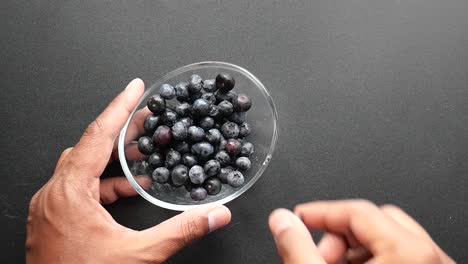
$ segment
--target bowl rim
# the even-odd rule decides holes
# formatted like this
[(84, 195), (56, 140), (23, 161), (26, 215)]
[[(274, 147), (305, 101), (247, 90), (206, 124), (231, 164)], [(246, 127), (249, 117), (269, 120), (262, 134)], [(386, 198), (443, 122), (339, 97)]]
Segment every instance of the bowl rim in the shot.
[[(183, 211), (200, 206), (205, 205), (225, 204), (233, 200), (241, 195), (253, 186), (257, 180), (261, 177), (263, 173), (269, 164), (276, 146), (278, 135), (278, 129), (277, 124), (278, 120), (278, 116), (275, 104), (269, 92), (260, 80), (250, 72), (244, 68), (234, 64), (218, 61), (204, 61), (190, 64), (180, 67), (166, 74), (153, 83), (144, 93), (139, 100), (136, 106), (131, 113), (120, 133), (118, 141), (118, 154), (121, 166), (124, 173), (133, 188), (145, 199), (151, 203), (160, 207), (176, 211)], [(198, 67), (221, 67), (240, 72), (249, 78), (261, 91), (261, 92), (267, 101), (273, 116), (273, 132), (269, 150), (261, 166), (249, 182), (248, 182), (238, 190), (230, 195), (216, 201), (208, 203), (189, 205), (181, 205), (169, 203), (158, 199), (146, 192), (138, 183), (135, 179), (128, 166), (124, 150), (124, 141), (126, 132), (131, 120), (136, 112), (138, 107), (143, 101), (155, 85), (159, 85), (168, 80), (182, 73), (196, 69)]]

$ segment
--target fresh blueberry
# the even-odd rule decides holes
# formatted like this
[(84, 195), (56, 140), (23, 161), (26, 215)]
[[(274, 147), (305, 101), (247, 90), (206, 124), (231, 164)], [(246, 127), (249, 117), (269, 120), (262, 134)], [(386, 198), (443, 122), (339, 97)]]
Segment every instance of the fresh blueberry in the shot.
[(189, 98), (188, 101), (188, 102), (193, 104), (196, 100), (201, 98), (202, 94), (202, 92), (198, 92), (196, 93), (192, 93)]
[(183, 124), (187, 127), (189, 127), (193, 125), (193, 119), (189, 117), (185, 117), (180, 119), (179, 118), (179, 122), (185, 123)]
[(206, 93), (202, 94), (201, 98), (207, 100), (210, 104), (214, 104), (216, 102), (216, 98), (214, 94), (215, 93)]
[(163, 157), (160, 153), (156, 152), (153, 152), (148, 158), (148, 162), (151, 167), (155, 168), (164, 166), (164, 162)]
[(207, 100), (203, 99), (198, 99), (196, 100), (195, 100), (192, 106), (192, 113), (198, 116), (205, 116), (209, 114), (211, 109), (210, 103)]
[(165, 160), (165, 164), (168, 169), (172, 168), (180, 163), (181, 159), (181, 154), (175, 150), (171, 149), (167, 151)]
[(246, 114), (245, 112), (233, 112), (231, 116), (228, 118), (233, 122), (234, 122), (238, 124), (243, 124), (241, 123), (245, 122)]
[(196, 201), (200, 201), (205, 199), (207, 196), (207, 192), (204, 188), (200, 187), (196, 187), (198, 188), (193, 188), (190, 193), (191, 198)]
[(154, 133), (154, 132), (159, 124), (160, 122), (160, 117), (155, 115), (148, 115), (145, 120), (144, 123), (144, 130), (148, 133)]
[(243, 122), (239, 127), (240, 131), (239, 132), (239, 137), (246, 137), (251, 134), (252, 129), (251, 128), (250, 124), (246, 122)]
[(190, 93), (197, 93), (201, 91), (203, 84), (202, 78), (198, 75), (193, 75), (190, 77), (190, 81), (188, 85), (188, 90), (189, 88)]
[(213, 128), (206, 132), (206, 133), (205, 137), (207, 141), (213, 144), (218, 143), (220, 140), (222, 136), (220, 131), (217, 129)]
[(234, 168), (230, 166), (226, 166), (228, 167), (221, 168), (220, 173), (219, 172), (218, 177), (221, 181), (221, 182), (226, 183), (227, 183), (227, 177), (230, 172), (234, 171)]
[(184, 117), (188, 116), (191, 112), (191, 106), (190, 104), (186, 102), (181, 102), (183, 103), (178, 103), (176, 107), (175, 106), (175, 111), (179, 116)]
[(191, 168), (193, 166), (198, 164), (198, 162), (197, 158), (193, 154), (187, 153), (183, 155), (182, 159), (182, 163), (188, 167)]
[(180, 102), (188, 100), (190, 95), (188, 89), (188, 83), (186, 82), (179, 82), (175, 87), (175, 91), (177, 100), (182, 101)]
[(219, 103), (225, 100), (229, 102), (232, 102), (237, 96), (236, 92), (230, 91), (226, 93), (220, 91), (216, 91), (215, 94), (216, 99), (218, 103)]
[(216, 105), (212, 105), (210, 110), (209, 115), (211, 117), (215, 120), (217, 121), (221, 120), (222, 116), (223, 116), (219, 110), (219, 107)]
[(151, 138), (146, 136), (143, 136), (139, 138), (138, 143), (138, 148), (141, 153), (146, 155), (150, 155), (154, 150), (154, 146)]
[(204, 139), (205, 135), (205, 133), (203, 129), (197, 126), (190, 126), (188, 129), (188, 139), (192, 142), (198, 142)]
[(224, 137), (221, 137), (219, 141), (218, 148), (217, 146), (217, 151), (225, 150), (226, 149), (227, 141)]
[(218, 89), (217, 88), (215, 84), (215, 79), (208, 79), (203, 81), (203, 89), (207, 92), (213, 93), (214, 92)]
[(222, 150), (217, 153), (216, 152), (215, 159), (222, 165), (220, 166), (225, 166), (229, 164), (230, 164), (231, 160), (230, 156), (226, 151)]
[(163, 147), (169, 145), (172, 141), (172, 132), (170, 128), (167, 126), (163, 125), (158, 127), (153, 135), (153, 142), (156, 147)]
[(235, 110), (239, 112), (245, 112), (249, 110), (251, 108), (252, 104), (251, 100), (247, 95), (243, 94), (239, 94), (232, 102), (233, 105)]
[(189, 177), (188, 174), (188, 169), (186, 166), (179, 164), (172, 169), (171, 175), (172, 183), (176, 186), (180, 186), (184, 185)]
[(183, 140), (187, 137), (188, 131), (188, 130), (184, 123), (179, 121), (180, 122), (176, 122), (172, 127), (172, 130), (173, 138), (176, 140), (182, 141)]
[(204, 168), (205, 174), (209, 177), (213, 176), (219, 173), (219, 172), (221, 168), (221, 163), (216, 160), (210, 160), (205, 163)]
[(239, 171), (233, 171), (229, 173), (227, 177), (227, 183), (231, 186), (235, 188), (237, 188), (243, 185), (244, 183), (244, 175)]
[(161, 120), (163, 124), (169, 126), (173, 126), (177, 120), (177, 115), (173, 110), (167, 109), (166, 110), (161, 116)]
[(190, 181), (194, 184), (201, 184), (205, 181), (206, 177), (206, 175), (202, 167), (198, 165), (195, 165), (191, 167), (189, 171), (189, 175)]
[(160, 96), (165, 99), (169, 100), (174, 98), (176, 95), (175, 88), (168, 84), (162, 84), (160, 88)]
[(230, 116), (233, 112), (233, 105), (228, 101), (224, 100), (218, 104), (219, 111), (222, 115), (226, 116)]
[(215, 123), (214, 119), (211, 117), (210, 117), (206, 116), (208, 117), (203, 117), (198, 123), (199, 127), (200, 127), (206, 131), (210, 130), (214, 125)]
[(239, 131), (240, 133), (239, 127), (236, 123), (232, 122), (227, 122), (223, 124), (221, 128), (221, 131), (224, 137), (229, 139), (230, 138), (237, 138), (239, 135)]
[(245, 170), (249, 170), (251, 167), (251, 160), (246, 157), (240, 157), (238, 158), (237, 158), (236, 162), (235, 162), (238, 169), (245, 171)]
[(177, 142), (174, 146), (174, 150), (175, 150), (181, 154), (184, 154), (190, 152), (190, 146), (187, 142), (183, 141), (179, 141), (181, 142)]
[(240, 154), (241, 156), (250, 157), (254, 152), (254, 147), (252, 143), (248, 142), (243, 142), (241, 148)]
[(164, 99), (162, 98), (158, 95), (154, 95), (150, 97), (147, 102), (148, 109), (155, 114), (160, 114), (164, 112), (166, 107)]
[(204, 160), (208, 159), (213, 153), (214, 152), (214, 148), (213, 147), (210, 143), (206, 142), (200, 142), (193, 145), (192, 144), (192, 149), (191, 149), (193, 154), (197, 155), (199, 159)]
[(220, 180), (219, 179), (215, 177), (211, 177), (211, 178), (206, 179), (203, 185), (209, 195), (215, 195), (219, 193), (221, 189), (222, 185)]
[(229, 74), (225, 73), (221, 73), (217, 75), (215, 81), (216, 88), (222, 92), (226, 93), (233, 89), (235, 85), (235, 79)]
[(152, 176), (153, 180), (157, 182), (158, 183), (163, 184), (167, 182), (169, 178), (170, 174), (169, 170), (167, 168), (163, 167), (158, 167), (153, 171)]
[(239, 154), (241, 149), (241, 143), (236, 139), (228, 139), (226, 144), (225, 149), (229, 154), (234, 156), (235, 155)]

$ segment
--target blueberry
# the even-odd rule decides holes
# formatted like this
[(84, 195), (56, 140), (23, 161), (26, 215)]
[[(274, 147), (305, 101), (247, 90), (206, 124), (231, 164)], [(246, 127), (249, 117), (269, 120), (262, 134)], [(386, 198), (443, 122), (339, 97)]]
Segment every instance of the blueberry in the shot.
[(204, 168), (205, 174), (209, 177), (214, 176), (219, 173), (219, 172), (221, 168), (221, 163), (216, 160), (210, 160), (205, 163)]
[(174, 150), (175, 150), (181, 154), (184, 154), (190, 152), (190, 146), (187, 142), (183, 141), (179, 141), (181, 142), (177, 142), (174, 146)]
[(215, 81), (216, 88), (222, 92), (224, 92), (226, 93), (233, 89), (235, 85), (235, 79), (229, 74), (225, 73), (221, 73), (217, 75)]
[(201, 98), (202, 94), (201, 92), (199, 92), (191, 94), (188, 100), (188, 102), (192, 103), (192, 105), (195, 100), (196, 102), (196, 100)]
[(162, 125), (157, 128), (153, 135), (153, 142), (156, 147), (163, 147), (169, 145), (172, 141), (172, 132), (170, 128), (168, 126)]
[(208, 158), (213, 154), (214, 150), (213, 146), (210, 143), (206, 142), (200, 142), (193, 145), (192, 146), (192, 153), (198, 156), (198, 158), (203, 160)]
[(207, 101), (211, 104), (214, 104), (216, 102), (216, 98), (214, 94), (212, 93), (204, 93), (203, 95), (202, 93), (201, 99), (205, 99)]
[(239, 170), (249, 170), (251, 167), (251, 161), (246, 157), (238, 157), (236, 161), (236, 165)]
[(228, 93), (220, 92), (222, 91), (217, 91), (216, 93), (215, 91), (215, 96), (218, 103), (219, 103), (225, 100), (229, 102), (232, 102), (237, 96), (236, 92), (230, 91)]
[(186, 127), (189, 127), (193, 125), (193, 119), (189, 117), (186, 117), (179, 119), (179, 123), (180, 122), (184, 123)]
[(221, 131), (224, 137), (229, 139), (230, 138), (237, 138), (240, 132), (239, 127), (236, 123), (232, 122), (227, 122), (223, 124), (221, 128)]
[(233, 105), (229, 102), (225, 100), (224, 100), (218, 104), (219, 111), (222, 115), (226, 116), (230, 116), (233, 112)]
[(181, 160), (181, 156), (180, 153), (175, 150), (171, 149), (169, 150), (168, 150), (166, 154), (165, 163), (166, 167), (170, 169), (179, 164)]
[(218, 143), (220, 140), (222, 136), (220, 131), (217, 129), (213, 128), (206, 132), (206, 133), (205, 137), (207, 141), (213, 144)]
[(175, 186), (180, 186), (184, 185), (187, 181), (189, 177), (188, 176), (188, 169), (185, 165), (179, 164), (172, 169), (171, 174), (172, 181)]
[(190, 104), (186, 102), (181, 102), (183, 103), (178, 103), (176, 107), (175, 106), (175, 111), (179, 116), (184, 117), (188, 116), (191, 112), (191, 106)]
[(228, 139), (225, 147), (226, 151), (231, 155), (236, 155), (240, 152), (241, 148), (241, 146), (240, 142), (236, 139)]
[(244, 183), (244, 178), (243, 174), (239, 171), (233, 171), (229, 173), (227, 177), (227, 183), (231, 186), (235, 188), (237, 188), (243, 185)]
[(221, 168), (220, 173), (219, 172), (218, 177), (221, 181), (221, 182), (226, 183), (227, 183), (227, 177), (230, 172), (234, 171), (234, 168), (230, 166), (226, 166), (228, 167)]
[(173, 126), (177, 120), (177, 115), (173, 110), (167, 109), (166, 110), (161, 116), (161, 120), (163, 124), (169, 126)]
[(222, 116), (221, 112), (219, 111), (219, 107), (216, 105), (212, 105), (210, 111), (208, 115), (214, 119), (217, 120), (221, 120)]
[(160, 153), (156, 152), (155, 152), (148, 157), (148, 162), (151, 167), (155, 168), (164, 166), (164, 162), (163, 157)]
[(252, 104), (251, 100), (247, 95), (243, 94), (239, 94), (232, 102), (233, 105), (235, 110), (239, 112), (245, 112), (249, 110), (251, 108)]
[(227, 140), (223, 137), (221, 137), (221, 138), (218, 145), (217, 150), (217, 151), (224, 150), (225, 150), (227, 144)]
[(201, 91), (203, 84), (202, 78), (198, 75), (192, 75), (190, 78), (190, 83), (189, 81), (188, 88), (190, 93), (197, 93)]
[(186, 82), (179, 82), (175, 87), (175, 91), (177, 100), (181, 101), (185, 101), (188, 100), (190, 95), (188, 89), (188, 83)]
[(180, 122), (176, 122), (172, 127), (172, 134), (174, 139), (177, 140), (181, 141), (185, 139), (187, 137), (188, 131), (187, 127), (184, 123), (179, 121)]
[(250, 124), (246, 122), (243, 122), (239, 127), (240, 131), (239, 132), (239, 137), (248, 137), (246, 136), (250, 135), (252, 129), (251, 128)]
[(243, 124), (241, 123), (245, 122), (246, 114), (245, 112), (233, 112), (231, 116), (228, 118), (233, 122), (234, 122), (238, 124)]
[(162, 84), (160, 88), (160, 96), (165, 99), (169, 100), (174, 98), (176, 95), (175, 88), (168, 84)]
[(203, 140), (205, 136), (205, 133), (203, 129), (197, 126), (190, 126), (188, 129), (188, 139), (192, 142), (198, 142)]
[(191, 167), (189, 171), (189, 175), (190, 181), (194, 184), (201, 184), (205, 181), (206, 177), (206, 175), (202, 167), (198, 165), (195, 165)]
[(204, 200), (207, 196), (207, 192), (204, 188), (200, 187), (198, 187), (191, 190), (190, 195), (193, 200), (198, 201)]
[(241, 146), (240, 156), (250, 157), (254, 152), (254, 147), (252, 143), (248, 142), (243, 142)]
[(211, 92), (211, 93), (216, 91), (217, 89), (215, 84), (215, 80), (213, 79), (208, 79), (203, 81), (203, 89), (207, 92)]
[(160, 122), (160, 117), (155, 115), (148, 115), (145, 120), (143, 126), (145, 131), (149, 133), (154, 133), (154, 132), (159, 124)]
[(150, 97), (147, 102), (148, 109), (155, 114), (160, 114), (164, 112), (166, 107), (164, 99), (162, 98), (158, 95), (154, 95)]
[(210, 130), (214, 125), (215, 123), (214, 119), (211, 117), (203, 117), (198, 123), (199, 127), (200, 127), (206, 131)]
[(203, 185), (203, 186), (208, 194), (211, 195), (215, 195), (219, 193), (221, 189), (222, 185), (220, 180), (219, 179), (215, 177), (213, 177), (206, 179)]
[(225, 166), (229, 164), (230, 164), (231, 160), (230, 156), (226, 151), (222, 150), (217, 153), (216, 152), (215, 159), (222, 165), (220, 166)]
[(208, 115), (211, 109), (210, 103), (207, 100), (203, 99), (198, 99), (196, 100), (195, 100), (192, 106), (192, 113), (198, 116), (204, 116)]
[(198, 164), (198, 162), (197, 158), (193, 154), (187, 153), (183, 155), (182, 159), (182, 163), (188, 167), (191, 168), (193, 166)]
[(138, 148), (141, 153), (146, 155), (150, 155), (154, 150), (154, 146), (151, 138), (146, 136), (142, 136), (144, 137), (140, 137), (138, 141)]
[(163, 184), (167, 182), (169, 178), (170, 174), (169, 170), (167, 168), (163, 167), (158, 167), (153, 171), (152, 176), (153, 180), (154, 180), (158, 183)]

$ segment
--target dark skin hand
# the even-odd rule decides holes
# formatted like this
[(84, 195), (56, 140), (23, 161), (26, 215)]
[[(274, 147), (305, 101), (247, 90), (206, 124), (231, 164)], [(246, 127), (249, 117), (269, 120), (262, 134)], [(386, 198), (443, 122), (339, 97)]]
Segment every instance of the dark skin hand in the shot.
[[(27, 227), (26, 250), (26, 263), (162, 263), (184, 246), (206, 234), (229, 223), (231, 218), (230, 212), (224, 205), (202, 206), (194, 210), (189, 210), (151, 228), (140, 231), (132, 230), (117, 223), (102, 205), (112, 203), (120, 197), (135, 196), (136, 192), (129, 184), (126, 178), (119, 177), (100, 180), (100, 177), (115, 151), (115, 140), (142, 94), (144, 90), (144, 83), (139, 79), (135, 79), (127, 87), (104, 111), (95, 121), (90, 124), (77, 145), (64, 151), (57, 163), (53, 176), (33, 197), (30, 203)], [(150, 188), (151, 179), (144, 176), (137, 179), (142, 188)]]

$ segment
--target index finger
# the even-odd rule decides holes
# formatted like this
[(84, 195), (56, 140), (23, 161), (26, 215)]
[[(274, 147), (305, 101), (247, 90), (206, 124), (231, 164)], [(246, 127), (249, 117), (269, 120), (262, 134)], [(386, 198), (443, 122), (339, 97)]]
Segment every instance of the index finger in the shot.
[(109, 105), (87, 128), (77, 145), (73, 148), (69, 161), (79, 170), (80, 174), (90, 177), (100, 177), (107, 164), (113, 148), (113, 144), (115, 140), (141, 96), (144, 90), (144, 84), (142, 80), (137, 78), (130, 82), (127, 86)]
[(376, 254), (396, 245), (407, 236), (404, 229), (390, 217), (380, 210), (377, 206), (370, 202), (362, 200), (348, 200), (344, 201), (327, 201), (313, 202), (299, 205), (295, 208), (295, 212), (301, 216), (306, 226), (310, 228), (325, 230), (332, 233), (343, 235), (352, 233), (360, 243), (374, 254)]

